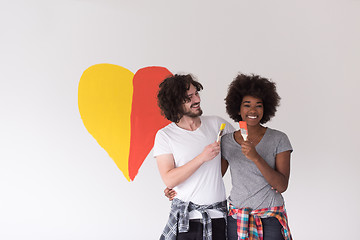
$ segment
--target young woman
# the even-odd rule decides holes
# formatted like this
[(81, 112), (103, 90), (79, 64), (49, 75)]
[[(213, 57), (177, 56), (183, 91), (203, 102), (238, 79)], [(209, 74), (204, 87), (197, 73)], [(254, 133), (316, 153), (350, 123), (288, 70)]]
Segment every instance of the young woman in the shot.
[(249, 75), (239, 74), (229, 86), (227, 97), (225, 98), (227, 114), (236, 122), (243, 121), (247, 123), (248, 134), (247, 139), (243, 138), (239, 130), (225, 135), (221, 139), (221, 148), (224, 170), (230, 165), (232, 184), (232, 189), (228, 199), (229, 205), (227, 232), (229, 240), (248, 239), (260, 239), (269, 240), (292, 239), (287, 222), (287, 218), (282, 193), (287, 189), (290, 172), (290, 158), (292, 147), (287, 136), (283, 132), (263, 126), (267, 122), (273, 117), (279, 104), (280, 98), (276, 91), (275, 83), (256, 75)]

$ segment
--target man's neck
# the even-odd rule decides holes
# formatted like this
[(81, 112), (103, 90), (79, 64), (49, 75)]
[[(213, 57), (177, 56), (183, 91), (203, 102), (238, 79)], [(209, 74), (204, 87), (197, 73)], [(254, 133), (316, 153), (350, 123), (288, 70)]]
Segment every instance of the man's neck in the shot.
[(176, 123), (177, 126), (186, 130), (193, 131), (200, 127), (201, 123), (201, 121), (200, 117), (194, 117), (196, 118), (185, 116), (183, 116), (178, 123)]

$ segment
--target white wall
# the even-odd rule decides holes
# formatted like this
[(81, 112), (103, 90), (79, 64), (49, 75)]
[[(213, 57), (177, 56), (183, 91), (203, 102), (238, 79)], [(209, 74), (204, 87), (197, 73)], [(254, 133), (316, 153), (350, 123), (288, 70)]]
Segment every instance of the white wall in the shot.
[[(276, 81), (282, 101), (276, 117), (267, 125), (287, 133), (294, 147), (290, 185), (285, 195), (291, 230), (295, 240), (347, 238), (358, 239), (356, 230), (360, 213), (359, 175), (360, 165), (357, 153), (359, 129), (359, 101), (357, 96), (359, 89), (360, 35), (360, 0), (289, 1), (277, 0), (251, 1), (239, 0), (217, 1), (134, 0), (130, 1), (103, 0), (35, 1), (1, 1), (0, 14), (0, 110), (0, 239), (8, 240), (33, 239), (39, 240), (120, 239), (157, 239), (168, 217), (169, 203), (163, 196), (163, 185), (153, 159), (148, 156), (134, 182), (128, 182), (114, 163), (86, 130), (80, 118), (77, 103), (77, 87), (82, 72), (91, 65), (102, 63), (118, 64), (134, 72), (143, 67), (156, 65), (166, 67), (173, 72), (192, 72), (206, 88), (202, 93), (202, 106), (205, 113), (219, 115), (229, 120), (225, 112), (224, 99), (228, 85), (238, 72), (260, 74)], [(229, 175), (225, 185), (230, 186)]]

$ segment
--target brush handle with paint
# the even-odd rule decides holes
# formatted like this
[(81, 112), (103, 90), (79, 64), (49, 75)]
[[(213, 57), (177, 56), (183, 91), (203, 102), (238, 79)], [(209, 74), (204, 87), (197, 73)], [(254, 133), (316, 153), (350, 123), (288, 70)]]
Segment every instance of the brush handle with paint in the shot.
[(248, 132), (247, 127), (247, 123), (244, 121), (239, 121), (240, 128), (240, 132), (245, 142), (247, 140)]
[(226, 124), (224, 123), (222, 123), (220, 127), (220, 129), (218, 134), (217, 139), (216, 141), (219, 142), (221, 137)]

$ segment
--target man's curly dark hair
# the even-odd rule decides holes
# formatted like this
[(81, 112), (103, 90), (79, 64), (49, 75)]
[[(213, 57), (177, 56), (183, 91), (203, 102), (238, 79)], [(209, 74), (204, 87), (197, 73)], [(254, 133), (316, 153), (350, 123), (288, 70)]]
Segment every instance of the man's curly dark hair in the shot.
[(269, 80), (258, 75), (251, 75), (239, 74), (231, 83), (229, 86), (227, 95), (225, 99), (226, 110), (230, 118), (237, 122), (242, 121), (242, 118), (239, 113), (243, 97), (248, 96), (259, 98), (263, 101), (264, 113), (262, 118), (260, 121), (262, 124), (267, 122), (273, 117), (274, 117), (281, 98), (276, 91), (276, 84)]
[(158, 103), (159, 108), (160, 106), (161, 114), (163, 115), (169, 120), (173, 122), (178, 123), (184, 114), (183, 104), (191, 99), (187, 96), (187, 92), (189, 89), (191, 84), (199, 91), (203, 90), (203, 86), (193, 78), (190, 74), (184, 75), (176, 74), (167, 78), (159, 85), (159, 90), (157, 95)]

